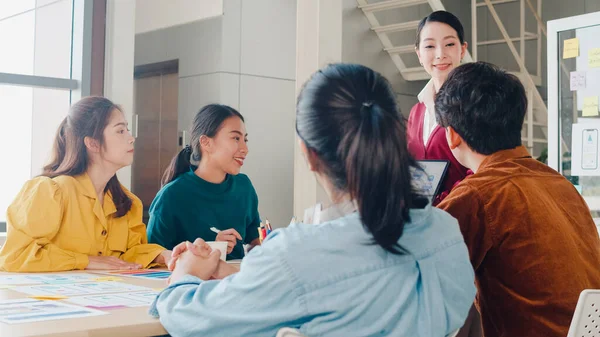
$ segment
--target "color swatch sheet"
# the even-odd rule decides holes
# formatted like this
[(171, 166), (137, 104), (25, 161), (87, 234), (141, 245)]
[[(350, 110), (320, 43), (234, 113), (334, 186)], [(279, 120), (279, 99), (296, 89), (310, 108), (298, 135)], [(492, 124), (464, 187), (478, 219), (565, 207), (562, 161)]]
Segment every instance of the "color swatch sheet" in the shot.
[(32, 299), (15, 299), (13, 300), (6, 300), (0, 301), (0, 322), (9, 324), (24, 323), (53, 320), (58, 319), (77, 318), (93, 316), (106, 315), (107, 313), (101, 311), (68, 304), (56, 301), (43, 301)]
[(131, 277), (147, 279), (152, 279), (154, 280), (159, 279), (165, 280), (169, 278), (172, 272), (165, 270), (127, 270), (125, 271), (112, 271), (102, 273), (108, 275), (122, 277)]

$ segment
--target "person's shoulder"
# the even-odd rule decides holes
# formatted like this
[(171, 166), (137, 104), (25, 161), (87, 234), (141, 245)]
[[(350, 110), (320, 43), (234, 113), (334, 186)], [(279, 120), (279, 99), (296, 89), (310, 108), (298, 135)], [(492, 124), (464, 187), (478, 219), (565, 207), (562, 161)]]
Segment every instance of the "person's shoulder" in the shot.
[(234, 181), (237, 187), (246, 190), (251, 191), (255, 191), (254, 187), (250, 179), (246, 174), (240, 173), (231, 177)]
[(22, 191), (27, 191), (31, 193), (42, 193), (50, 195), (54, 195), (61, 192), (63, 186), (74, 185), (75, 183), (72, 177), (66, 176), (60, 176), (55, 178), (51, 178), (44, 176), (38, 176), (26, 182), (23, 186)]
[(455, 186), (450, 192), (437, 206), (437, 208), (447, 211), (457, 205), (467, 203), (475, 207), (478, 202), (482, 197), (481, 193), (486, 189), (481, 190), (481, 186), (486, 180), (479, 179), (474, 175), (470, 175)]

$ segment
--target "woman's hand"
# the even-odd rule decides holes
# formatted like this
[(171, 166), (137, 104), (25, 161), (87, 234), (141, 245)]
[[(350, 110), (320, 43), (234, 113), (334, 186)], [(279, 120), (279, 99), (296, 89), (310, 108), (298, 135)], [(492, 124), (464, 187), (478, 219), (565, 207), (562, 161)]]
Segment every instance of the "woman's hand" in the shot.
[(142, 267), (141, 265), (127, 262), (115, 257), (109, 256), (89, 256), (89, 265), (84, 269), (91, 270), (106, 270), (111, 269), (124, 270), (128, 270), (141, 269)]
[(230, 254), (236, 245), (237, 244), (237, 240), (242, 240), (241, 236), (235, 229), (231, 228), (229, 229), (220, 231), (217, 235), (215, 241), (224, 241), (228, 242), (227, 254)]
[(163, 250), (152, 262), (152, 263), (156, 263), (164, 265), (168, 265), (171, 260), (172, 256), (172, 251), (168, 250)]

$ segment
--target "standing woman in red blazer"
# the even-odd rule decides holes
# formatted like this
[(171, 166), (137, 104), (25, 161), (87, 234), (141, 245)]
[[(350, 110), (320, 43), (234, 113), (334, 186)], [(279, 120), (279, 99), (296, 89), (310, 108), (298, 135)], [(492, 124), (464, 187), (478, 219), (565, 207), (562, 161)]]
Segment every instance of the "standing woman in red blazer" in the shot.
[(467, 44), (464, 40), (464, 29), (458, 18), (449, 12), (443, 11), (436, 11), (421, 20), (418, 26), (415, 47), (420, 63), (432, 78), (418, 96), (419, 102), (411, 109), (407, 127), (409, 150), (415, 159), (420, 160), (426, 159), (449, 160), (450, 164), (447, 174), (434, 205), (440, 202), (449, 192), (455, 184), (466, 177), (468, 169), (458, 163), (451, 152), (446, 139), (445, 130), (436, 123), (434, 106), (435, 96), (445, 81), (449, 73), (460, 64), (467, 50)]

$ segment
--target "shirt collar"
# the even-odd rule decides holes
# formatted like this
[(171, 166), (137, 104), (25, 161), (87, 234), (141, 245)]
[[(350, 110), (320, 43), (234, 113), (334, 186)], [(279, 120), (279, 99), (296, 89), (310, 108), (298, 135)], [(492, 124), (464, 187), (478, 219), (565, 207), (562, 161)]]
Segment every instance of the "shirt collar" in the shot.
[(435, 90), (433, 82), (433, 79), (431, 79), (417, 96), (420, 102), (424, 103), (427, 108), (429, 109), (429, 108), (434, 106), (435, 98)]
[(503, 162), (508, 160), (520, 158), (531, 158), (531, 155), (525, 147), (521, 145), (512, 149), (498, 151), (486, 157), (482, 162), (479, 167), (478, 171), (482, 170), (497, 163)]
[[(95, 189), (91, 180), (87, 173), (82, 174), (73, 178), (77, 181), (77, 188), (79, 192), (87, 197), (97, 200), (97, 197)], [(116, 207), (112, 199), (111, 192), (107, 191), (104, 198), (103, 205), (102, 204), (105, 215), (109, 215), (116, 212)]]

